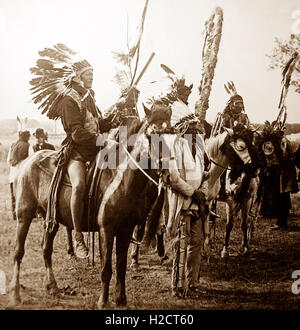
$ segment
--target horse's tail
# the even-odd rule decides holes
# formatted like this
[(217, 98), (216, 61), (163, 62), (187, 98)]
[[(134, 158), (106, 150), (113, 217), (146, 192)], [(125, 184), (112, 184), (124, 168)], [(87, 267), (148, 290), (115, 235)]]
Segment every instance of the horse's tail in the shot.
[(147, 248), (149, 246), (151, 242), (154, 238), (156, 234), (158, 229), (160, 216), (164, 200), (164, 191), (162, 188), (160, 193), (157, 197), (149, 213), (148, 214), (146, 222), (145, 234), (144, 235), (143, 242)]

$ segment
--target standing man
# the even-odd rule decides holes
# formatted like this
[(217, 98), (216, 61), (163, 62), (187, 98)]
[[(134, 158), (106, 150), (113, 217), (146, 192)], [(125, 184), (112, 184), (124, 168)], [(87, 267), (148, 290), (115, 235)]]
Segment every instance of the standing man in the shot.
[[(174, 254), (172, 276), (172, 289), (173, 295), (181, 298), (187, 296), (195, 298), (199, 295), (198, 286), (202, 246), (207, 248), (209, 243), (208, 210), (206, 203), (206, 197), (207, 191), (204, 178), (205, 176), (205, 148), (202, 136), (204, 132), (202, 123), (191, 111), (188, 106), (188, 98), (194, 85), (186, 86), (184, 79), (178, 79), (173, 86), (172, 95), (177, 95), (176, 99), (170, 100), (172, 112), (171, 121), (171, 125), (177, 129), (181, 136), (180, 145), (178, 145), (176, 155), (171, 161), (170, 166), (170, 185), (175, 192), (180, 195), (181, 202), (178, 205), (181, 209), (177, 228), (174, 228), (169, 231), (176, 231), (178, 239), (174, 249)], [(182, 164), (182, 170), (177, 170), (176, 161), (178, 157), (184, 160), (184, 164)], [(183, 138), (184, 133), (191, 137), (191, 142)]]
[(33, 134), (35, 137), (37, 141), (37, 142), (33, 147), (34, 152), (36, 152), (40, 150), (48, 149), (51, 150), (55, 150), (55, 148), (53, 145), (46, 142), (47, 138), (47, 136), (43, 129), (41, 128), (37, 128), (36, 130)]

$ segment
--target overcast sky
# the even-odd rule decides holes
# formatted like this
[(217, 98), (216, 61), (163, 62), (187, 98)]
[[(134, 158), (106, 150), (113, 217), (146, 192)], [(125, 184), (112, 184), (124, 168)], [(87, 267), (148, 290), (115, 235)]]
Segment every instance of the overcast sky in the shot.
[[(207, 117), (208, 121), (213, 121), (217, 113), (223, 110), (228, 97), (223, 86), (226, 81), (233, 80), (239, 93), (244, 97), (246, 110), (252, 122), (261, 122), (275, 119), (281, 88), (281, 71), (267, 71), (269, 60), (266, 56), (274, 47), (274, 38), (288, 39), (296, 20), (294, 15), (300, 10), (300, 0), (149, 0), (149, 4), (141, 47), (141, 66), (146, 62), (151, 53), (155, 51), (155, 57), (138, 86), (141, 91), (140, 100), (144, 102), (151, 96), (167, 90), (167, 80), (162, 80), (164, 73), (160, 68), (161, 63), (168, 65), (179, 76), (184, 74), (188, 83), (194, 83), (194, 88), (189, 103), (193, 107), (198, 95), (197, 89), (201, 78), (201, 56), (204, 24), (216, 6), (221, 6), (224, 16), (223, 31)], [(0, 0), (0, 38), (1, 42), (0, 61), (0, 76), (1, 118), (28, 117), (38, 119), (45, 119), (30, 100), (29, 85), (30, 76), (29, 69), (35, 62), (38, 56), (38, 51), (60, 42), (64, 43), (87, 59), (94, 67), (94, 87), (98, 106), (103, 111), (116, 101), (119, 95), (119, 89), (113, 81), (116, 63), (112, 55), (113, 51), (122, 50), (126, 45), (126, 28), (128, 15), (129, 35), (133, 35), (140, 20), (144, 4), (143, 0), (17, 0)], [(291, 88), (287, 97), (288, 115), (288, 122), (300, 122), (300, 96), (295, 94)], [(159, 80), (158, 84), (149, 84), (154, 80)]]

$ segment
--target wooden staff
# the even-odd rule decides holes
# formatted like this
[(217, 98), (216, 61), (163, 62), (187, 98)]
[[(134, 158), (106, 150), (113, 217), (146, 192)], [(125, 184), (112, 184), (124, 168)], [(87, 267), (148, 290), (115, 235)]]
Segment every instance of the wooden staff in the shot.
[(153, 59), (154, 55), (155, 57), (155, 52), (153, 52), (150, 56), (150, 57), (147, 62), (143, 69), (142, 70), (140, 74), (133, 85), (136, 86), (137, 86), (137, 85), (141, 79), (148, 67)]

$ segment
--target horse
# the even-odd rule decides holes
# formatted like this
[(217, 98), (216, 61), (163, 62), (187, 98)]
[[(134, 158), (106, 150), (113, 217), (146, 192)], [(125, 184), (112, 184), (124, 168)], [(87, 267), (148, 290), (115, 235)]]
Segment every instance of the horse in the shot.
[[(208, 194), (207, 198), (210, 210), (213, 202), (217, 197), (220, 189), (220, 177), (226, 170), (230, 170), (236, 181), (231, 187), (230, 192), (226, 194), (225, 202), (226, 204), (226, 225), (225, 240), (223, 248), (221, 252), (221, 257), (224, 258), (229, 255), (228, 250), (230, 235), (234, 222), (239, 216), (240, 212), (242, 217), (241, 226), (243, 234), (242, 246), (241, 247), (244, 254), (248, 251), (253, 231), (253, 224), (258, 214), (257, 210), (258, 206), (257, 191), (259, 182), (258, 173), (259, 163), (257, 159), (257, 152), (252, 144), (253, 137), (250, 129), (246, 128), (241, 130), (245, 133), (240, 136), (230, 129), (226, 129), (222, 134), (210, 138), (205, 141), (206, 147), (206, 151), (210, 159), (211, 163), (210, 169), (208, 173)], [(243, 143), (245, 134), (250, 136), (248, 144)], [(239, 151), (239, 143), (243, 144), (243, 150)]]
[[(148, 165), (154, 161), (149, 154), (150, 150), (155, 152), (155, 146), (149, 143), (149, 137), (157, 129), (161, 130), (167, 125), (162, 119), (162, 115), (156, 116), (157, 111), (152, 109), (151, 114), (146, 115), (145, 120), (131, 119), (127, 125), (127, 137), (136, 137), (133, 147), (126, 148), (122, 143), (117, 146), (119, 150), (123, 148), (126, 158), (118, 160), (115, 168), (106, 168), (101, 170), (100, 178), (97, 182), (97, 191), (99, 195), (95, 196), (97, 203), (96, 224), (95, 228), (100, 234), (101, 276), (101, 292), (97, 305), (99, 309), (109, 307), (109, 286), (112, 275), (112, 254), (114, 239), (116, 239), (116, 275), (115, 302), (117, 307), (126, 306), (125, 278), (126, 274), (128, 250), (134, 227), (146, 221), (147, 215), (158, 196), (158, 186), (159, 172), (157, 167), (143, 170), (134, 159), (138, 157), (145, 160)], [(21, 303), (20, 290), (20, 270), (21, 262), (25, 252), (25, 241), (32, 220), (37, 210), (47, 212), (48, 190), (55, 167), (55, 156), (58, 152), (42, 150), (27, 158), (22, 165), (16, 183), (16, 202), (17, 224), (16, 240), (13, 263), (13, 275), (9, 287), (9, 305), (14, 306)], [(48, 293), (55, 294), (59, 291), (52, 268), (52, 261), (53, 241), (58, 230), (60, 224), (72, 229), (73, 227), (70, 208), (71, 187), (65, 178), (59, 192), (57, 202), (57, 218), (51, 231), (44, 231), (42, 248), (44, 261), (46, 269), (45, 286)], [(155, 118), (160, 118), (160, 122), (154, 122)], [(44, 168), (39, 166), (43, 162)]]

